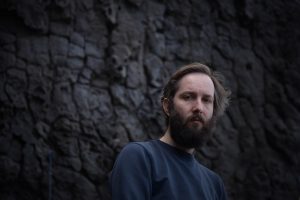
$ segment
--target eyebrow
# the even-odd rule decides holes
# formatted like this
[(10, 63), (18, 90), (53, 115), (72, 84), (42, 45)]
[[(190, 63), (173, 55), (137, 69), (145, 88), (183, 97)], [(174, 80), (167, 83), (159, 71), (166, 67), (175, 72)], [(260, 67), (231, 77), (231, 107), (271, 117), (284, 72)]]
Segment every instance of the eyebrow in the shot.
[(212, 98), (215, 97), (209, 94), (205, 94), (202, 96)]
[[(181, 96), (187, 94), (194, 94), (197, 92), (186, 90), (188, 91), (184, 91), (178, 95)], [(203, 97), (210, 98), (214, 99), (214, 94), (212, 95), (208, 94), (204, 94)]]
[(214, 102), (215, 100), (214, 96), (208, 95), (207, 95), (203, 97), (208, 99), (207, 100)]

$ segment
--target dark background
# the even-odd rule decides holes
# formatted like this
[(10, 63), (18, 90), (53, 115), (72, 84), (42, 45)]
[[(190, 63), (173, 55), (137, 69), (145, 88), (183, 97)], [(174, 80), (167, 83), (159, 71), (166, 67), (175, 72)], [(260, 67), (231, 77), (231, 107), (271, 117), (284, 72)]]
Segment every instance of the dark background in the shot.
[(162, 87), (171, 73), (184, 64), (197, 61), (208, 65), (224, 74), (233, 94), (230, 108), (220, 122), (212, 141), (195, 155), (200, 162), (220, 174), (225, 183), (230, 199), (237, 200), (297, 200), (300, 195), (300, 68), (299, 50), (300, 44), (300, 2), (296, 0), (281, 1), (235, 0), (193, 0), (181, 1), (129, 0), (123, 1), (101, 0), (4, 0), (0, 6), (0, 81), (0, 200), (46, 199), (65, 200), (93, 199), (110, 200), (107, 184), (108, 174), (119, 151), (128, 141), (139, 141), (159, 137), (165, 130), (159, 99)]

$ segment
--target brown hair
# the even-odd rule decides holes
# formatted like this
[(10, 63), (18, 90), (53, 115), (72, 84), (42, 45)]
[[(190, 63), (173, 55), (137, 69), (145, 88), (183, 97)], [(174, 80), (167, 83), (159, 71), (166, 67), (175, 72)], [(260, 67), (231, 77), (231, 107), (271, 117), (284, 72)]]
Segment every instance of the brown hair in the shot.
[[(168, 99), (171, 103), (178, 89), (178, 82), (186, 75), (192, 73), (201, 73), (205, 74), (209, 76), (213, 82), (215, 90), (214, 95), (214, 109), (213, 114), (216, 118), (217, 117), (221, 116), (224, 112), (226, 108), (229, 104), (229, 97), (231, 93), (229, 89), (225, 88), (225, 86), (223, 86), (224, 79), (222, 75), (220, 73), (213, 71), (207, 66), (200, 63), (191, 63), (193, 64), (186, 65), (178, 69), (171, 77), (167, 83), (163, 90), (163, 94), (161, 98), (161, 103), (163, 103), (164, 99)], [(168, 116), (166, 115), (165, 115), (167, 123), (168, 121)]]

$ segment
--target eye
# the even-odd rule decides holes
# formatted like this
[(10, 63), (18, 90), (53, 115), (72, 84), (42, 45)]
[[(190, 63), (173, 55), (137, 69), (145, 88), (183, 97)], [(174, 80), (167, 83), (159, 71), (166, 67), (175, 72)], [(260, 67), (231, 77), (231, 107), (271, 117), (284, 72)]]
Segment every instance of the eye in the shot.
[(212, 98), (208, 97), (204, 97), (206, 98), (203, 98), (203, 102), (208, 104), (213, 103), (213, 102)]
[(183, 99), (187, 100), (191, 99), (191, 95), (183, 95)]
[(192, 100), (193, 96), (192, 94), (186, 93), (188, 94), (183, 94), (182, 96), (182, 100), (183, 99), (187, 101)]

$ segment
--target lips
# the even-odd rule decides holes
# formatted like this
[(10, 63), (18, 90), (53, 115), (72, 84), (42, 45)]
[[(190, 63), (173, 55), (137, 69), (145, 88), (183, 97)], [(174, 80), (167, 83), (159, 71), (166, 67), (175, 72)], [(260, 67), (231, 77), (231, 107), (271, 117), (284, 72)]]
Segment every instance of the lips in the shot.
[(198, 116), (193, 116), (187, 121), (196, 122), (202, 122), (200, 123), (204, 124), (204, 120), (203, 117), (196, 115)]

